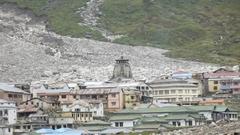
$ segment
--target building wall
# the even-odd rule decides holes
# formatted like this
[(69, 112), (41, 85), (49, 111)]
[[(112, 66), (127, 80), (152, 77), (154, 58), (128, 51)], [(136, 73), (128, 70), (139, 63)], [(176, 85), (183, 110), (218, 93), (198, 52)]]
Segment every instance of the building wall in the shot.
[(12, 101), (16, 102), (18, 104), (25, 101), (29, 100), (31, 97), (31, 95), (29, 94), (20, 93), (10, 92), (5, 92), (0, 90), (0, 98), (5, 100)]
[[(121, 121), (112, 121), (111, 124), (112, 128), (113, 127), (117, 127), (117, 126), (116, 125), (116, 123), (119, 123), (118, 126), (119, 125), (118, 128), (119, 127), (128, 127), (133, 127), (137, 121), (138, 120), (125, 120)], [(120, 125), (120, 122), (121, 124), (122, 122), (122, 126), (120, 126)]]
[[(181, 120), (172, 120), (168, 122), (168, 124), (176, 126), (176, 127), (180, 127), (191, 126), (191, 124), (190, 126), (188, 122), (190, 120), (183, 120), (185, 119)], [(191, 122), (192, 121), (192, 126), (195, 126), (196, 124), (195, 119), (190, 119)], [(179, 121), (180, 125), (177, 124)], [(174, 121), (176, 124), (174, 125)]]
[(196, 101), (199, 94), (199, 89), (195, 87), (194, 89), (194, 87), (190, 88), (186, 88), (176, 87), (174, 88), (154, 88), (152, 92), (153, 93), (153, 97), (157, 99), (163, 100), (167, 100), (169, 102), (173, 102), (190, 101)]
[(107, 103), (108, 101), (107, 105), (108, 105), (107, 111), (111, 111), (110, 112), (114, 111), (118, 111), (122, 109), (123, 107), (123, 96), (122, 92), (117, 92), (119, 93), (109, 93), (108, 95), (108, 99)]
[(212, 113), (210, 112), (199, 112), (199, 114), (201, 114), (205, 117), (207, 121), (209, 121), (213, 120), (212, 117)]
[(17, 120), (17, 112), (15, 104), (11, 102), (10, 101), (8, 105), (8, 102), (5, 103), (1, 104), (0, 107), (0, 115), (1, 115), (0, 117), (7, 117), (8, 119), (7, 123), (4, 123), (4, 125), (6, 125), (15, 124)]
[(13, 135), (13, 128), (9, 127), (0, 127), (0, 135)]
[(93, 111), (93, 117), (103, 117), (104, 115), (104, 111), (103, 104), (101, 103), (97, 103), (99, 104), (94, 104), (92, 109), (91, 107), (90, 110), (92, 113)]
[(126, 94), (124, 91), (124, 107), (127, 108), (132, 108), (138, 105), (139, 103), (140, 105), (140, 93), (139, 92), (129, 91), (131, 92), (127, 91)]

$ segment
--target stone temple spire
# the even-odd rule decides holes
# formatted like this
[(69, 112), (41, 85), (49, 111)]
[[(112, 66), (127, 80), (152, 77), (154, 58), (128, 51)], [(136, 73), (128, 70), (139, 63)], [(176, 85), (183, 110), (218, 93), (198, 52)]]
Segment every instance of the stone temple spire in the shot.
[(122, 55), (121, 58), (116, 60), (116, 62), (114, 68), (113, 75), (111, 79), (111, 81), (122, 81), (124, 79), (132, 79), (132, 73), (131, 68), (129, 62), (129, 60), (128, 59), (124, 59)]

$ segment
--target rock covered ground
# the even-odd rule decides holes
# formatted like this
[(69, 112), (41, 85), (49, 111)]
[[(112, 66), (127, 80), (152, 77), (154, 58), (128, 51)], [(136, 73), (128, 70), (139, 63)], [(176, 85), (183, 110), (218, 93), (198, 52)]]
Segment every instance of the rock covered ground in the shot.
[(25, 10), (19, 9), (12, 5), (6, 4), (0, 6), (0, 81), (9, 82), (13, 81), (18, 82), (22, 82), (49, 78), (66, 79), (104, 80), (110, 78), (113, 68), (115, 60), (121, 56), (123, 56), (130, 59), (130, 61), (135, 79), (148, 79), (156, 77), (162, 74), (170, 73), (179, 69), (196, 72), (208, 71), (216, 69), (217, 66), (203, 63), (179, 60), (168, 58), (163, 55), (166, 50), (148, 47), (137, 46), (135, 47), (91, 40), (87, 39), (74, 38), (58, 35), (53, 32), (47, 31), (46, 27), (45, 20), (34, 16), (31, 12)]
[(164, 133), (164, 135), (232, 135), (237, 132), (238, 133), (240, 133), (239, 126), (240, 128), (240, 122), (238, 121), (236, 122), (228, 122), (216, 123), (208, 125), (200, 126), (201, 127), (187, 128), (179, 130), (177, 130), (170, 132)]

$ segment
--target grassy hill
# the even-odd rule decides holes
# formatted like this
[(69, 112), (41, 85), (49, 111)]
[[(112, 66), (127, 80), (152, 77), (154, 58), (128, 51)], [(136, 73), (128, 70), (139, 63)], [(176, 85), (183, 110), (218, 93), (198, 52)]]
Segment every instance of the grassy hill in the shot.
[[(199, 61), (231, 65), (240, 64), (240, 0), (104, 0), (104, 3), (101, 8), (102, 14), (99, 21), (99, 27), (104, 28), (116, 34), (122, 34), (126, 36), (113, 41), (119, 43), (133, 45), (138, 45), (151, 46), (163, 48), (171, 50), (166, 55), (170, 57), (182, 58)], [(0, 0), (3, 2), (15, 2), (21, 7), (27, 8), (32, 10), (38, 15), (46, 15), (49, 23), (49, 27), (54, 31), (60, 34), (75, 37), (83, 37), (87, 34), (91, 34), (93, 39), (101, 40), (105, 40), (102, 34), (87, 27), (78, 25), (81, 20), (80, 15), (76, 14), (77, 8), (84, 6), (88, 0), (4, 0)]]

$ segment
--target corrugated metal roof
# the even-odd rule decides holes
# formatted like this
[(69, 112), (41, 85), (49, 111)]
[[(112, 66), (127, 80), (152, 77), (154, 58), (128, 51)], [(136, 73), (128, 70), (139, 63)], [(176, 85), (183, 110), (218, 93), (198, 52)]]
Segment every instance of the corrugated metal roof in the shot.
[(0, 83), (0, 90), (7, 92), (14, 92), (18, 93), (31, 94), (20, 89), (15, 87), (14, 84), (2, 83)]

